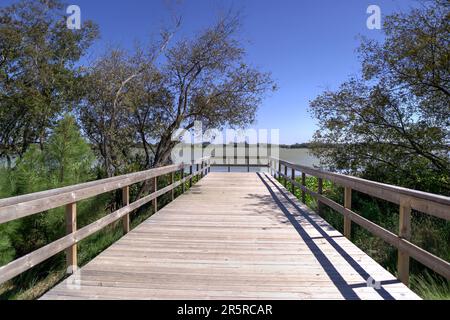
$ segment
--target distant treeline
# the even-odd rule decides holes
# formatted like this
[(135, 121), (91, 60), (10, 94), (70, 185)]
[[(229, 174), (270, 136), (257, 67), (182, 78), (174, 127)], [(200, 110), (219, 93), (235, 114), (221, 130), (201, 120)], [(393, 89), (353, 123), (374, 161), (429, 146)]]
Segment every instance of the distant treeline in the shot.
[(280, 144), (280, 148), (292, 149), (296, 149), (307, 148), (307, 149), (311, 148), (311, 144), (309, 143), (297, 143), (289, 145), (285, 144)]
[[(278, 146), (281, 148), (290, 149), (311, 148), (311, 144), (309, 143), (297, 143), (292, 145), (286, 144), (279, 144)], [(236, 147), (239, 145), (251, 146), (255, 146), (259, 147), (262, 146), (270, 148), (273, 145), (269, 143), (264, 143), (250, 144), (246, 142), (242, 142), (238, 143), (234, 142), (234, 143), (222, 144), (222, 147), (233, 145)], [(203, 147), (209, 146), (211, 144), (208, 142), (203, 142)], [(218, 145), (214, 145), (217, 147), (220, 147), (219, 143)]]

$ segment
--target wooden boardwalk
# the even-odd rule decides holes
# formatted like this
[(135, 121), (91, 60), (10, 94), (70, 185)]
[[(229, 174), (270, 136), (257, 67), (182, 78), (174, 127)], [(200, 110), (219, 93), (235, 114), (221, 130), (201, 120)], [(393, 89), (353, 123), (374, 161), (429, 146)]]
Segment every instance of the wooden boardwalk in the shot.
[[(41, 299), (418, 299), (419, 297), (317, 215), (301, 203), (272, 177), (263, 173), (210, 173), (193, 187), (122, 238), (81, 269), (79, 282), (72, 276), (46, 293)], [(370, 287), (367, 283), (370, 276), (373, 280)]]

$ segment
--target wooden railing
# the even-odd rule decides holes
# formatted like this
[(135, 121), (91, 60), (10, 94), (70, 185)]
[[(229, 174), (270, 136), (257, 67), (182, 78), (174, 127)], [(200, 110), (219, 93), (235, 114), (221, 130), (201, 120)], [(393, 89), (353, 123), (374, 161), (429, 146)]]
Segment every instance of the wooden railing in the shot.
[(239, 167), (246, 168), (249, 173), (251, 168), (263, 168), (261, 167), (269, 168), (269, 157), (251, 156), (245, 155), (247, 156), (239, 157), (235, 156), (231, 157), (225, 157), (227, 156), (219, 157), (211, 157), (211, 167), (223, 167), (227, 168), (228, 172), (231, 172), (231, 168)]
[[(269, 167), (270, 173), (276, 177), (282, 177), (286, 186), (286, 180), (291, 183), (291, 192), (295, 193), (295, 187), (300, 188), (302, 202), (305, 203), (305, 193), (317, 199), (319, 215), (324, 205), (326, 205), (344, 216), (344, 236), (350, 239), (352, 222), (357, 224), (381, 239), (398, 249), (398, 278), (405, 284), (409, 285), (409, 267), (410, 257), (421, 263), (446, 278), (450, 280), (450, 263), (417, 246), (411, 242), (411, 209), (450, 221), (450, 197), (442, 196), (367, 180), (295, 164), (271, 157)], [(374, 223), (351, 210), (352, 195), (353, 190), (399, 205), (399, 228), (398, 235)], [(323, 180), (328, 180), (344, 188), (344, 206), (323, 196)], [(311, 191), (306, 186), (306, 175), (313, 176), (318, 179), (318, 191)], [(301, 183), (295, 180), (296, 172), (301, 173)]]
[[(173, 201), (175, 188), (182, 186), (182, 191), (185, 192), (185, 184), (188, 180), (191, 187), (193, 177), (198, 176), (202, 177), (210, 172), (210, 158), (203, 158), (188, 164), (171, 165), (116, 177), (30, 194), (0, 200), (0, 224), (36, 214), (45, 211), (63, 206), (66, 208), (66, 227), (67, 235), (3, 266), (0, 269), (0, 284), (11, 279), (62, 251), (66, 250), (68, 270), (75, 271), (77, 267), (77, 243), (120, 219), (123, 221), (123, 229), (125, 233), (130, 231), (129, 213), (152, 201), (154, 213), (158, 210), (157, 198), (171, 191)], [(77, 202), (86, 199), (118, 189), (122, 189), (122, 197), (123, 207), (82, 228), (77, 229)], [(129, 196), (129, 187), (134, 184), (151, 180), (153, 185), (153, 192), (131, 203)], [(170, 185), (158, 190), (157, 185), (158, 177), (171, 174)], [(180, 172), (180, 180), (175, 181), (175, 172)], [(189, 165), (189, 175), (185, 176), (184, 171)]]

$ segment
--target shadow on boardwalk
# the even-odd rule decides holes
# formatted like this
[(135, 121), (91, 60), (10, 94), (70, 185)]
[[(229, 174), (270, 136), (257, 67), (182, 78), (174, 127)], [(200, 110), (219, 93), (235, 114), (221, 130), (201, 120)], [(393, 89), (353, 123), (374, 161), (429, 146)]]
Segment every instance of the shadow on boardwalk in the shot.
[[(298, 220), (298, 218), (306, 220), (312, 226), (320, 233), (322, 239), (326, 240), (336, 251), (363, 279), (370, 279), (370, 274), (334, 240), (335, 238), (343, 236), (331, 236), (327, 234), (326, 230), (331, 228), (326, 222), (317, 222), (312, 216), (299, 206), (298, 202), (292, 199), (293, 196), (275, 182), (265, 174), (256, 173), (268, 190), (271, 196), (259, 196), (262, 205), (269, 206), (275, 204), (283, 213), (287, 220), (281, 222), (286, 223), (290, 223), (296, 230), (299, 235), (314, 255), (329, 277), (345, 299), (358, 300), (360, 299), (353, 289), (367, 286), (367, 283), (356, 284), (348, 284), (324, 252), (322, 252), (315, 242), (318, 237), (311, 237), (302, 226)], [(388, 281), (381, 281), (381, 288), (375, 291), (385, 300), (394, 300), (391, 294), (385, 290), (382, 286), (388, 284), (401, 283), (397, 280), (392, 280)], [(291, 213), (284, 203), (287, 203), (296, 210)]]

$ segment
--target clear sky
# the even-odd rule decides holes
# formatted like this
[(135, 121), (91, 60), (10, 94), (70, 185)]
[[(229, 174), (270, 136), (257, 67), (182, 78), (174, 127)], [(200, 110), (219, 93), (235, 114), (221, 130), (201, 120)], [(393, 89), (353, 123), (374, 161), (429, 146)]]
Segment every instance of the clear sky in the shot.
[(308, 103), (325, 89), (334, 89), (351, 75), (358, 73), (360, 67), (355, 50), (358, 45), (357, 35), (364, 35), (371, 38), (382, 39), (382, 30), (369, 30), (366, 26), (366, 21), (369, 16), (366, 12), (368, 6), (374, 4), (380, 6), (382, 15), (386, 15), (394, 11), (404, 11), (418, 4), (413, 0), (227, 0), (69, 0), (71, 4), (80, 5), (82, 19), (92, 19), (100, 26), (101, 38), (90, 51), (90, 60), (102, 53), (107, 45), (119, 45), (125, 48), (132, 48), (135, 41), (139, 39), (143, 43), (156, 39), (162, 26), (170, 23), (171, 7), (183, 16), (181, 29), (174, 40), (178, 37), (189, 36), (214, 22), (219, 13), (232, 8), (243, 12), (243, 27), (240, 36), (246, 49), (248, 63), (257, 67), (264, 71), (270, 71), (279, 88), (276, 92), (267, 97), (259, 110), (255, 128), (280, 129), (280, 143), (308, 142), (316, 128), (316, 124), (308, 112)]

